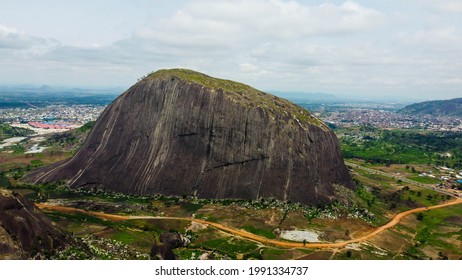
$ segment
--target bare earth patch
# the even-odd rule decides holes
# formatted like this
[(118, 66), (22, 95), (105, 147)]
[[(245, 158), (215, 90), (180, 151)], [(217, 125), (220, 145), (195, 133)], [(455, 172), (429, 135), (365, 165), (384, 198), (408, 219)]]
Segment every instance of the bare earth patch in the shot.
[(320, 242), (319, 237), (319, 233), (313, 231), (305, 230), (284, 230), (280, 232), (280, 237), (287, 240), (302, 242), (304, 241), (309, 242)]

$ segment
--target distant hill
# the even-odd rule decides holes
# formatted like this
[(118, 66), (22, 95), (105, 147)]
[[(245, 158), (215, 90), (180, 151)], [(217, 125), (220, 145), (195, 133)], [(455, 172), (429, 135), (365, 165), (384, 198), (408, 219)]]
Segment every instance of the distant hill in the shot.
[(462, 98), (457, 98), (455, 99), (447, 100), (425, 101), (427, 102), (418, 103), (407, 106), (399, 111), (398, 112), (402, 114), (415, 115), (423, 115), (428, 114), (442, 116), (453, 116), (462, 117)]
[(55, 104), (72, 105), (107, 105), (113, 101), (125, 89), (119, 88), (97, 89), (66, 88), (43, 86), (39, 87), (27, 86), (21, 86), (9, 87), (0, 85), (0, 109), (17, 108), (22, 108), (43, 107)]

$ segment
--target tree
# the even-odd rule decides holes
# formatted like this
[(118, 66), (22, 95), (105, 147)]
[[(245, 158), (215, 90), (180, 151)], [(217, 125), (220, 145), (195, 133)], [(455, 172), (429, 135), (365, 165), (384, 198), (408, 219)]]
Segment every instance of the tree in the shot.
[(420, 212), (416, 215), (417, 220), (422, 221), (424, 218), (424, 214)]
[(348, 250), (350, 251), (347, 251), (346, 256), (349, 258), (353, 257), (352, 256), (352, 251)]

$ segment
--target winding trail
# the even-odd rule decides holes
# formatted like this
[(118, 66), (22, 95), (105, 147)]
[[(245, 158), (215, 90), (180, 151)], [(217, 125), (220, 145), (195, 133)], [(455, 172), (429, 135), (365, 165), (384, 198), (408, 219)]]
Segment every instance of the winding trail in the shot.
[(417, 208), (409, 210), (396, 214), (388, 223), (377, 228), (363, 236), (354, 239), (332, 243), (308, 243), (304, 244), (299, 242), (282, 241), (270, 239), (241, 230), (230, 228), (217, 223), (193, 218), (181, 217), (169, 217), (147, 216), (128, 216), (92, 211), (86, 211), (81, 209), (69, 207), (45, 204), (35, 204), (38, 208), (70, 213), (81, 213), (94, 216), (100, 218), (115, 221), (120, 221), (142, 219), (171, 220), (178, 220), (189, 221), (211, 226), (217, 229), (246, 238), (255, 241), (280, 247), (293, 248), (342, 248), (349, 244), (364, 242), (386, 230), (391, 228), (398, 224), (402, 219), (411, 214), (436, 209), (462, 204), (462, 198), (457, 198), (457, 199), (438, 205)]

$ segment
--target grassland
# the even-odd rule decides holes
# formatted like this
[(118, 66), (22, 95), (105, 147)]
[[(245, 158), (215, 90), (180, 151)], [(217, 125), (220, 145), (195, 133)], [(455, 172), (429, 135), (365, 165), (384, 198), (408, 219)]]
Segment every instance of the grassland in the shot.
[(28, 129), (13, 127), (8, 124), (0, 124), (0, 141), (1, 141), (8, 138), (15, 137), (23, 137), (28, 136), (34, 133), (32, 130)]
[(356, 158), (365, 160), (372, 163), (391, 164), (423, 164), (445, 166), (456, 168), (462, 168), (462, 133), (456, 132), (441, 132), (419, 131), (397, 130), (383, 130), (371, 127), (362, 127), (343, 129), (338, 129), (336, 132), (339, 137), (343, 154), (347, 158)]

